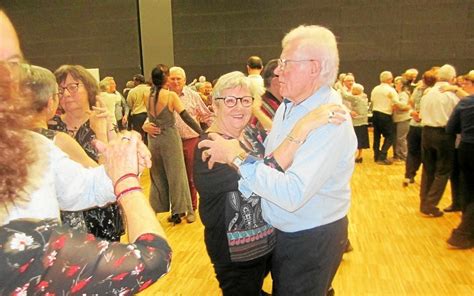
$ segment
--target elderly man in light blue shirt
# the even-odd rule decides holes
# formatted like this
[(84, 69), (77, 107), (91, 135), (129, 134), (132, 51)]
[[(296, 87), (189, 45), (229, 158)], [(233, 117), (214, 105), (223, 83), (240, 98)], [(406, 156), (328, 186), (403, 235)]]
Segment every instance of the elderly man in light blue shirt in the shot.
[(336, 78), (339, 62), (337, 45), (333, 33), (327, 29), (319, 26), (300, 26), (287, 34), (282, 41), (283, 50), (275, 74), (279, 76), (280, 92), (285, 99), (275, 114), (272, 130), (265, 141), (266, 154), (271, 156), (272, 152), (285, 141), (295, 142), (301, 145), (295, 153), (292, 163), (282, 172), (265, 164), (262, 160), (243, 154), (239, 148), (220, 138), (214, 137), (215, 141), (202, 141), (200, 147), (208, 147), (207, 153), (212, 161), (229, 163), (238, 169), (242, 177), (238, 189), (245, 194), (254, 192), (262, 197), (262, 206), (264, 218), (277, 229), (277, 241), (272, 260), (273, 295), (325, 295), (340, 264), (347, 240), (347, 215), (350, 205), (350, 181), (354, 167), (354, 155), (357, 148), (357, 141), (350, 119), (338, 126), (325, 125), (313, 131), (304, 139), (294, 139), (290, 133), (296, 122), (311, 111), (323, 104), (330, 103), (343, 104), (339, 94), (331, 88)]

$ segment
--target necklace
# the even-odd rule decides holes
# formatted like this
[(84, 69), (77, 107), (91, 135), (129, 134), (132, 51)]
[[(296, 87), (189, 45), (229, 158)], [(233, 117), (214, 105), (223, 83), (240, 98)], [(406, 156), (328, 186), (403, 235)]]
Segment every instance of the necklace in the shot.
[(87, 115), (79, 119), (77, 119), (73, 117), (64, 115), (62, 118), (62, 120), (65, 124), (66, 125), (67, 133), (73, 137), (75, 137), (75, 136), (77, 132), (80, 128), (89, 118)]

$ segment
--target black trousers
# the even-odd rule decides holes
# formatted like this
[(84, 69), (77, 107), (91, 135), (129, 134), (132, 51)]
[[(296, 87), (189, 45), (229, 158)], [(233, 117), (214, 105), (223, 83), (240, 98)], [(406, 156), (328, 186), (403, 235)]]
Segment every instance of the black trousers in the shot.
[(454, 149), (454, 155), (453, 168), (450, 176), (451, 192), (452, 202), (452, 206), (462, 208), (464, 204), (465, 196), (465, 190), (464, 181), (465, 183), (464, 173), (461, 171), (459, 159), (459, 149)]
[[(373, 111), (373, 118), (372, 116), (373, 124), (373, 128), (374, 138), (373, 145), (374, 155), (375, 161), (383, 160), (387, 159), (387, 153), (390, 148), (393, 144), (394, 140), (394, 130), (395, 130), (393, 121), (392, 116), (378, 111)], [(382, 147), (380, 147), (381, 136), (385, 137)]]
[(465, 179), (465, 182), (463, 182), (465, 196), (461, 222), (457, 229), (457, 230), (468, 234), (470, 233), (471, 237), (474, 238), (474, 144), (470, 143), (461, 142), (459, 149), (459, 165)]
[(271, 261), (271, 254), (269, 254), (251, 261), (243, 262), (217, 263), (213, 263), (217, 279), (224, 296), (238, 296), (242, 295), (249, 296), (260, 296), (264, 279), (268, 272)]
[(451, 134), (446, 133), (445, 128), (439, 127), (433, 127), (425, 126), (422, 130), (422, 160), (423, 166), (420, 193), (420, 209), (423, 211), (432, 211), (436, 209), (445, 189), (453, 167), (454, 157), (454, 148), (455, 136)]
[(329, 224), (306, 230), (292, 233), (283, 232), (277, 230), (277, 241), (272, 260), (272, 270), (273, 286), (272, 295), (281, 296), (286, 296), (311, 295), (322, 296), (326, 295), (342, 259), (343, 254), (346, 247), (348, 235), (348, 220), (345, 216), (344, 218)]
[(132, 129), (140, 133), (142, 137), (143, 142), (146, 144), (147, 144), (147, 137), (146, 133), (143, 129), (142, 127), (147, 117), (147, 113), (145, 112), (141, 113), (131, 115), (130, 121)]
[(409, 131), (407, 137), (407, 142), (408, 150), (407, 157), (405, 165), (405, 178), (410, 179), (415, 177), (418, 170), (421, 165), (422, 161), (422, 143), (421, 145), (422, 139), (422, 127), (414, 126), (410, 126)]

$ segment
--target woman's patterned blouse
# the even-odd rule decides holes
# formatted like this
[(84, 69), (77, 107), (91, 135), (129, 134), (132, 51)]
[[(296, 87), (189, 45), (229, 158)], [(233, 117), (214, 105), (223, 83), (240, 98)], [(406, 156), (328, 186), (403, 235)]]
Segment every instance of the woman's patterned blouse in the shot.
[(77, 231), (65, 226), (60, 226), (56, 220), (16, 220), (0, 227), (0, 295), (131, 295), (146, 288), (168, 272), (171, 260), (171, 248), (163, 238), (153, 234), (143, 234), (132, 244), (123, 244), (99, 239), (90, 234)]
[[(98, 237), (106, 239), (110, 241), (119, 241), (121, 235), (125, 234), (125, 229), (123, 225), (123, 221), (120, 210), (117, 204), (113, 203), (101, 208), (98, 207), (83, 211), (61, 211), (61, 218), (62, 222), (77, 230), (86, 231), (93, 234)], [(96, 135), (90, 126), (89, 120), (79, 127), (75, 134), (69, 131), (65, 122), (63, 122), (60, 116), (56, 115), (48, 123), (48, 128), (55, 131), (60, 131), (68, 133), (76, 140), (90, 158), (98, 162), (99, 156), (92, 143), (96, 139)], [(48, 134), (42, 133), (43, 135), (48, 136)]]

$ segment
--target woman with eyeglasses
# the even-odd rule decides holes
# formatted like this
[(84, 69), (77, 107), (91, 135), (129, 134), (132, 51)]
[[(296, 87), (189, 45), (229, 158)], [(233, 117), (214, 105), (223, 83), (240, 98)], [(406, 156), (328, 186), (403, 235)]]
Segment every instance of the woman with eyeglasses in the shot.
[[(0, 103), (0, 223), (0, 295), (62, 295), (79, 294), (83, 295), (134, 294), (145, 289), (168, 272), (171, 259), (171, 251), (163, 231), (140, 189), (136, 173), (150, 166), (150, 153), (135, 133), (125, 132), (120, 139), (98, 147), (106, 160), (105, 165), (94, 168), (85, 168), (72, 160), (49, 140), (37, 133), (28, 130), (31, 126), (31, 114), (36, 106), (23, 93), (22, 77), (19, 75), (22, 55), (16, 33), (6, 14), (0, 9)], [(77, 231), (61, 224), (59, 220), (59, 208), (80, 209), (117, 200), (126, 214), (129, 244), (111, 243), (86, 233)], [(36, 75), (28, 87), (37, 88)], [(113, 183), (118, 194), (116, 198)]]
[[(72, 294), (103, 295), (116, 291), (126, 294), (134, 294), (144, 289), (168, 272), (171, 259), (171, 251), (163, 231), (140, 189), (136, 174), (139, 169), (150, 165), (149, 153), (136, 135), (129, 133), (109, 144), (106, 149), (101, 148), (107, 163), (104, 167), (87, 169), (71, 160), (48, 139), (26, 129), (31, 124), (27, 116), (18, 117), (17, 114), (27, 114), (32, 110), (30, 101), (19, 95), (16, 81), (11, 76), (11, 69), (0, 61), (0, 125), (5, 128), (0, 129), (0, 144), (3, 148), (0, 154), (0, 218), (0, 295), (61, 295)], [(131, 244), (110, 243), (86, 233), (75, 230), (61, 224), (59, 220), (59, 207), (87, 207), (98, 202), (86, 194), (88, 190), (72, 192), (68, 191), (85, 187), (93, 190), (102, 196), (103, 202), (114, 200), (112, 183), (119, 194), (117, 198), (127, 217), (128, 237)], [(77, 201), (55, 195), (63, 193), (80, 195), (87, 200)], [(139, 148), (147, 152), (140, 157)]]
[(97, 167), (99, 164), (89, 157), (78, 143), (71, 136), (66, 133), (48, 129), (48, 121), (55, 115), (59, 104), (58, 91), (58, 86), (54, 74), (47, 69), (33, 65), (25, 65), (20, 85), (21, 95), (30, 102), (33, 109), (32, 129), (50, 139), (73, 160), (81, 164), (85, 167)]
[[(151, 132), (148, 137), (148, 146), (152, 154), (152, 166), (150, 170), (150, 176), (151, 180), (150, 189), (150, 203), (155, 212), (168, 212), (171, 208), (171, 215), (167, 221), (176, 224), (181, 223), (181, 217), (187, 214), (194, 213), (192, 206), (191, 199), (185, 167), (181, 138), (176, 127), (174, 112), (178, 113), (185, 123), (195, 131), (200, 134), (202, 131), (198, 123), (188, 114), (177, 94), (164, 88), (167, 82), (169, 71), (167, 65), (159, 64), (153, 69), (151, 74), (153, 85), (152, 91), (146, 104), (148, 112), (148, 119), (144, 128), (147, 132)], [(187, 218), (188, 223), (195, 222)], [(156, 129), (154, 131), (148, 129), (148, 128)]]
[[(264, 295), (262, 284), (270, 269), (271, 255), (275, 242), (275, 234), (272, 227), (263, 219), (259, 196), (253, 193), (247, 200), (238, 189), (238, 183), (240, 176), (235, 168), (222, 164), (214, 164), (207, 162), (209, 155), (207, 150), (196, 148), (194, 173), (196, 186), (200, 196), (199, 210), (201, 219), (204, 225), (204, 238), (207, 251), (215, 270), (216, 276), (224, 295)], [(204, 140), (218, 136), (240, 142), (241, 147), (253, 156), (261, 158), (265, 156), (263, 143), (265, 136), (264, 131), (252, 128), (248, 123), (251, 117), (254, 100), (259, 97), (262, 88), (242, 73), (236, 71), (221, 76), (213, 89), (213, 106), (216, 113), (216, 119), (200, 140)], [(293, 154), (311, 130), (329, 122), (337, 124), (342, 122), (337, 112), (344, 112), (339, 106), (327, 105), (314, 111), (300, 121), (287, 141), (274, 152), (280, 157), (277, 163), (271, 154), (265, 157), (265, 164), (282, 170), (292, 162)], [(237, 167), (244, 157), (233, 160)]]
[[(88, 156), (96, 162), (101, 164), (101, 156), (93, 145), (94, 139), (106, 143), (115, 138), (116, 134), (112, 115), (108, 114), (98, 95), (99, 91), (98, 84), (92, 75), (83, 67), (79, 65), (63, 65), (54, 72), (59, 88), (58, 94), (59, 102), (65, 114), (54, 116), (48, 125), (49, 129), (65, 132), (72, 136), (84, 150)], [(118, 204), (114, 203), (102, 208), (94, 208), (79, 212), (62, 211), (61, 216), (63, 222), (74, 228), (88, 231), (98, 237), (113, 241), (118, 241), (125, 231), (120, 210)]]

